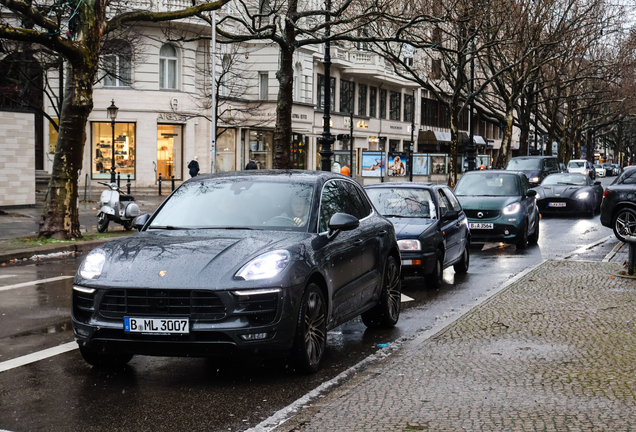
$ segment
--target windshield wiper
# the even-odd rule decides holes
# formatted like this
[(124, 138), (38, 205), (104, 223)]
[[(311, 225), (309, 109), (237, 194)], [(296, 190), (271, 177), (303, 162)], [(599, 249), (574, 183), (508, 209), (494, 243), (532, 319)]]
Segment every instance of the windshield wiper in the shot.
[(582, 185), (574, 183), (563, 182), (559, 182), (556, 184), (567, 185), (582, 186)]
[(408, 216), (392, 214), (385, 214), (382, 216), (389, 218), (387, 217), (403, 218), (408, 217)]
[(154, 229), (173, 230), (188, 230), (193, 229), (195, 228), (185, 227), (181, 227), (166, 225), (168, 226), (152, 226), (152, 225), (148, 228), (150, 229)]
[(211, 228), (198, 228), (201, 229), (217, 229), (234, 230), (254, 230), (254, 228), (244, 227), (215, 227)]

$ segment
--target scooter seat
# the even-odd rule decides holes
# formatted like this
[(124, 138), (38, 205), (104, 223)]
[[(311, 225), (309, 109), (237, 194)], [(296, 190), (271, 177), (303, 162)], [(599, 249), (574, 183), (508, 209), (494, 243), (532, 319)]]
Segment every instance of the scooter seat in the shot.
[(131, 195), (121, 194), (119, 198), (120, 202), (127, 201), (134, 201), (134, 197)]

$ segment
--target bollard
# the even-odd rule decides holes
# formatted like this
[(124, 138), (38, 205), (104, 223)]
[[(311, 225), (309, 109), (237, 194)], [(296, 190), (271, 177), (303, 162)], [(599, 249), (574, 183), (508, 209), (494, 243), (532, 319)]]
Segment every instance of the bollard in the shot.
[(120, 188), (120, 173), (117, 173), (117, 187)]
[(127, 185), (126, 183), (127, 189), (127, 194), (130, 195), (131, 191), (131, 187), (130, 174), (128, 174), (127, 177)]
[(629, 244), (628, 265), (628, 275), (633, 276), (635, 272), (636, 266), (636, 236), (628, 235), (624, 235), (624, 241)]
[(173, 192), (175, 189), (175, 180), (174, 176), (175, 175), (171, 176), (171, 186)]
[(161, 190), (161, 184), (162, 182), (161, 173), (159, 173), (158, 184), (158, 195), (160, 196), (162, 195)]

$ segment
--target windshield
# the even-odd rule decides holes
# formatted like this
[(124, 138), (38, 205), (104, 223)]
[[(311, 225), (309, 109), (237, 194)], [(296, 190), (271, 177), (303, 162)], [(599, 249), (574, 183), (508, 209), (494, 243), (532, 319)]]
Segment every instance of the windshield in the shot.
[(541, 169), (541, 159), (523, 159), (513, 158), (507, 163), (506, 170), (520, 171), (525, 170), (531, 170), (535, 171)]
[(427, 218), (436, 219), (436, 212), (435, 205), (429, 190), (410, 188), (371, 188), (365, 190), (378, 212), (385, 216), (392, 217)]
[(464, 175), (457, 184), (455, 191), (455, 195), (460, 196), (520, 196), (516, 182), (515, 175), (509, 174), (493, 173), (489, 173), (484, 175)]
[(586, 185), (587, 181), (585, 176), (580, 174), (553, 174), (546, 177), (542, 183), (542, 186), (549, 185)]
[(585, 162), (579, 161), (570, 161), (568, 164), (568, 168), (584, 168), (585, 166)]
[(203, 181), (184, 184), (171, 196), (150, 224), (150, 229), (193, 229), (214, 228), (237, 229), (247, 228), (252, 229), (287, 229), (297, 231), (306, 231), (311, 208), (313, 185), (294, 182), (284, 182), (220, 179), (222, 180)]

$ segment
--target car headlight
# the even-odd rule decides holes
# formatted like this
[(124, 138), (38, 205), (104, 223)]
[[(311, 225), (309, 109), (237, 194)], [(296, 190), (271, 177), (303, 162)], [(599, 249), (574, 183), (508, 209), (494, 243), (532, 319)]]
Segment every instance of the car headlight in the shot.
[(521, 207), (520, 203), (514, 203), (507, 206), (503, 209), (503, 214), (506, 215), (510, 215), (518, 213), (520, 211)]
[(244, 279), (245, 280), (254, 280), (270, 278), (275, 276), (282, 272), (286, 268), (290, 261), (290, 253), (286, 250), (276, 250), (261, 255), (255, 258), (242, 267), (236, 274), (235, 277)]
[(421, 242), (418, 240), (410, 239), (406, 239), (408, 240), (398, 240), (397, 243), (400, 251), (417, 251), (421, 250)]
[(88, 279), (94, 279), (100, 276), (106, 259), (105, 253), (101, 250), (92, 250), (87, 256), (82, 265), (80, 269), (80, 274), (83, 278)]
[(534, 177), (529, 181), (532, 183), (539, 183), (540, 179), (539, 177)]
[(536, 201), (537, 200), (540, 200), (541, 198), (540, 194), (537, 192), (535, 196)]
[(576, 198), (582, 200), (586, 199), (589, 195), (589, 193), (587, 192), (582, 192), (577, 195)]

